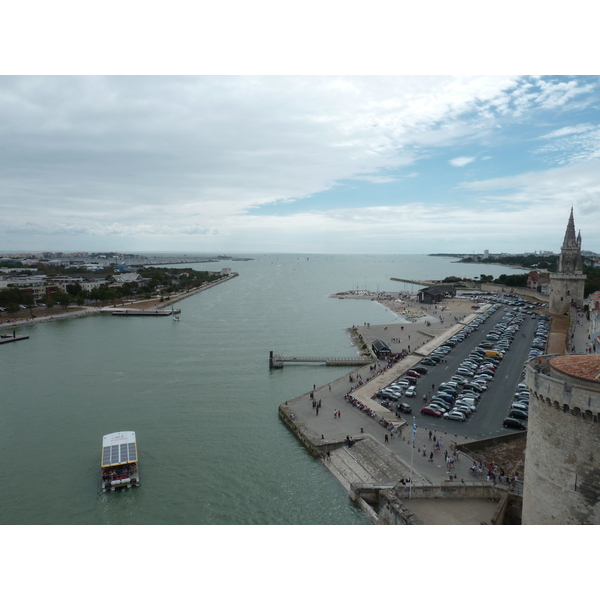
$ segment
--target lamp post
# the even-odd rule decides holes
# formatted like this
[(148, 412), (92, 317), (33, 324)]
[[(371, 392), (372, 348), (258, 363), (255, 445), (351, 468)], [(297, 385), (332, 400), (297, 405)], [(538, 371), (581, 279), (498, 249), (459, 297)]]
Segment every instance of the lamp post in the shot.
[(415, 439), (417, 430), (417, 426), (415, 421), (415, 417), (413, 415), (413, 428), (412, 437), (411, 460), (411, 473), (409, 485), (409, 499), (413, 498), (412, 497), (413, 475), (413, 458), (415, 443)]

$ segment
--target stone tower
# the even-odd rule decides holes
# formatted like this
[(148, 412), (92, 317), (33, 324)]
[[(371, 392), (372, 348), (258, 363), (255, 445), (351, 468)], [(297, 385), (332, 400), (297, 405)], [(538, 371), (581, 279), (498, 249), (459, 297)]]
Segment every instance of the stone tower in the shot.
[(526, 383), (531, 392), (525, 461), (522, 521), (523, 525), (576, 524), (600, 524), (600, 355), (547, 355), (530, 360), (526, 366)]
[(572, 207), (558, 263), (557, 272), (550, 274), (551, 287), (549, 309), (551, 314), (567, 314), (572, 300), (579, 306), (583, 305), (585, 277), (583, 271), (581, 252), (581, 234), (575, 235), (575, 229), (573, 215)]

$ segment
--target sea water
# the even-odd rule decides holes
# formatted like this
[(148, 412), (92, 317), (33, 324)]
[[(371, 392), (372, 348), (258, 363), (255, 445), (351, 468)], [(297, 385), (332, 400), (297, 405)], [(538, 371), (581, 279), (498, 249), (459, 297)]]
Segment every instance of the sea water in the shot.
[[(231, 267), (240, 276), (177, 303), (182, 318), (178, 323), (169, 317), (116, 317), (104, 314), (17, 328), (31, 339), (0, 346), (1, 362), (0, 405), (0, 522), (4, 524), (365, 524), (369, 522), (322, 463), (310, 455), (278, 418), (277, 405), (349, 372), (347, 368), (296, 364), (280, 370), (268, 370), (269, 352), (304, 355), (345, 356), (357, 355), (346, 330), (354, 324), (394, 322), (398, 317), (374, 301), (341, 301), (327, 297), (334, 292), (361, 289), (396, 292), (418, 289), (390, 278), (421, 279), (511, 273), (508, 267), (457, 264), (440, 257), (396, 255), (271, 255), (246, 255), (254, 260), (186, 265), (203, 271)], [(136, 430), (140, 463), (140, 488), (104, 493), (100, 491), (100, 456), (102, 435), (119, 430)]]

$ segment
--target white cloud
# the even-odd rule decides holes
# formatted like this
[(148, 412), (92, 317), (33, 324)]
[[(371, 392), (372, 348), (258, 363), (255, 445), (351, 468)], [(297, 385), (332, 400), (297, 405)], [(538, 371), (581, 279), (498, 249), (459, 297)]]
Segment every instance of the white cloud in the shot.
[(458, 157), (453, 159), (452, 159), (448, 162), (453, 166), (458, 167), (462, 167), (476, 160), (476, 158), (474, 157)]
[(567, 126), (540, 137), (539, 139), (547, 139), (551, 141), (532, 151), (534, 154), (545, 155), (552, 161), (559, 164), (566, 164), (594, 160), (600, 158), (600, 125), (594, 125), (586, 124), (571, 127)]
[[(474, 192), (482, 207), (494, 207), (497, 230), (508, 233), (506, 239), (513, 238), (515, 250), (506, 251), (522, 251), (526, 243), (535, 241), (534, 248), (553, 248), (558, 250), (571, 205), (574, 207), (576, 227), (581, 229), (584, 249), (600, 252), (600, 233), (595, 225), (600, 219), (600, 159), (537, 172), (528, 172), (515, 176), (463, 183), (458, 187)], [(516, 232), (523, 236), (519, 245), (514, 237)], [(481, 221), (485, 231), (485, 216)]]
[[(411, 237), (415, 244), (423, 244), (428, 224), (412, 225), (415, 209), (431, 220), (431, 230), (442, 240), (454, 239), (454, 233), (443, 229), (442, 222), (451, 222), (464, 238), (467, 224), (481, 232), (469, 214), (446, 207), (449, 220), (441, 219), (441, 205), (432, 211), (408, 198), (397, 199), (400, 206), (347, 210), (327, 206), (315, 213), (298, 208), (298, 214), (285, 217), (261, 216), (256, 208), (304, 199), (351, 179), (383, 184), (417, 176), (416, 163), (433, 154), (431, 150), (487, 141), (508, 117), (553, 106), (565, 107), (571, 98), (585, 96), (591, 86), (577, 81), (553, 82), (528, 77), (465, 77), (65, 77), (0, 78), (0, 122), (4, 123), (0, 146), (0, 225), (5, 234), (3, 246), (22, 248), (54, 238), (64, 248), (79, 244), (81, 249), (118, 239), (132, 246), (160, 244), (166, 250), (180, 245), (229, 243), (258, 249), (276, 238), (289, 245), (292, 240), (313, 240), (319, 246), (329, 243), (323, 233), (332, 227), (331, 250), (348, 243), (343, 236), (351, 233), (349, 252), (358, 241), (361, 219), (366, 237), (373, 243), (379, 230), (387, 232), (381, 242), (395, 243), (392, 230), (400, 222), (407, 222), (421, 238)], [(449, 163), (461, 167), (476, 160), (461, 155)]]
[(549, 139), (569, 135), (582, 133), (590, 130), (597, 129), (597, 126), (589, 124), (581, 124), (574, 126), (567, 126), (551, 132), (547, 134), (541, 136), (537, 139)]

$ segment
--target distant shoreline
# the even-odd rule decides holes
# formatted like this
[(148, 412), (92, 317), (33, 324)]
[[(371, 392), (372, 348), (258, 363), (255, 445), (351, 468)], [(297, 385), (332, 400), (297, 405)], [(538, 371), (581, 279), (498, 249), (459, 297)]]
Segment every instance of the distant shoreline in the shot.
[(160, 302), (159, 297), (153, 299), (127, 302), (119, 305), (86, 307), (71, 307), (64, 312), (58, 312), (48, 315), (32, 317), (30, 316), (21, 318), (15, 321), (0, 323), (0, 329), (9, 329), (38, 324), (71, 318), (83, 317), (110, 312), (116, 309), (120, 309), (126, 307), (132, 307), (140, 310), (157, 309), (164, 308), (217, 285), (230, 280), (238, 276), (238, 273), (231, 273), (228, 277), (208, 283), (203, 284), (197, 288), (171, 297), (167, 300)]

